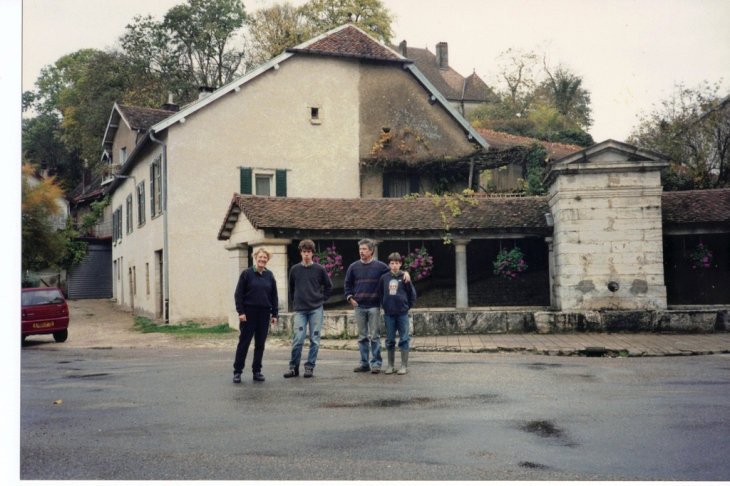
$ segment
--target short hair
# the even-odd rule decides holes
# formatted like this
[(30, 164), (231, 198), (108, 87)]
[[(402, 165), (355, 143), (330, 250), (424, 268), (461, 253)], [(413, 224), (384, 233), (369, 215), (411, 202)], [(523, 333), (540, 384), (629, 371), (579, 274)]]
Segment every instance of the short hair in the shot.
[(306, 249), (307, 250), (311, 250), (313, 253), (315, 249), (315, 245), (313, 241), (309, 239), (304, 239), (306, 240), (303, 240), (299, 243), (298, 248), (299, 252)]
[(272, 256), (272, 253), (265, 247), (260, 247), (255, 250), (255, 251), (253, 255), (254, 262), (258, 254), (264, 252), (267, 256), (268, 260), (271, 260)]
[(374, 250), (375, 248), (375, 242), (368, 238), (367, 238), (360, 240), (358, 243), (358, 247), (363, 245), (367, 245), (370, 250)]
[(402, 259), (401, 255), (397, 252), (393, 252), (395, 253), (391, 253), (388, 257), (388, 261), (389, 263), (393, 261), (397, 262), (402, 263)]

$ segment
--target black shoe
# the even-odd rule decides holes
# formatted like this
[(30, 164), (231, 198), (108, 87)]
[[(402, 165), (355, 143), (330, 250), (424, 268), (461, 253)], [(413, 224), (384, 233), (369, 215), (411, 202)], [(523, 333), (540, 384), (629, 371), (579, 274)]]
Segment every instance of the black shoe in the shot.
[(371, 371), (370, 367), (366, 366), (358, 366), (352, 371), (357, 372), (367, 372)]
[[(282, 376), (285, 378), (290, 378), (299, 376), (299, 368), (298, 366), (292, 367), (291, 366), (289, 371)], [(306, 378), (306, 374), (305, 372), (305, 376)]]
[(305, 378), (309, 378), (313, 377), (313, 368), (307, 367), (305, 367), (305, 371), (303, 377)]
[(254, 373), (253, 374), (253, 380), (262, 382), (265, 381), (265, 377), (260, 372), (256, 372)]
[(233, 378), (233, 383), (241, 383), (241, 373), (234, 373)]

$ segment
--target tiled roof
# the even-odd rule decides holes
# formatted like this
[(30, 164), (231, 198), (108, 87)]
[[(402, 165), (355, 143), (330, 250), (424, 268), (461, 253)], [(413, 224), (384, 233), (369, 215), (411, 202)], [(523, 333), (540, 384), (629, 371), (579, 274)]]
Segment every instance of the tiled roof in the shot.
[(102, 193), (104, 189), (101, 184), (102, 180), (102, 174), (94, 174), (91, 178), (90, 183), (84, 186), (83, 182), (79, 184), (68, 194), (68, 198), (75, 204), (79, 200), (92, 198)]
[[(284, 198), (256, 196), (244, 196), (235, 194), (217, 238), (225, 241), (231, 232), (225, 227), (237, 207), (256, 229), (347, 230), (442, 231), (444, 226), (438, 208), (431, 198), (405, 199), (398, 198), (352, 199)], [(453, 219), (446, 209), (451, 231), (466, 230), (544, 230), (548, 228), (545, 217), (549, 210), (547, 197), (525, 197), (521, 198), (479, 198), (476, 205), (461, 204), (461, 215)], [(730, 223), (730, 189), (668, 192), (662, 194), (662, 219), (664, 224), (711, 223)]]
[(716, 189), (712, 190), (701, 190), (670, 192), (662, 193), (662, 218), (664, 223), (672, 224), (683, 223), (730, 223), (730, 189)]
[(287, 52), (294, 52), (341, 56), (371, 59), (406, 61), (388, 48), (382, 45), (352, 25), (348, 25), (343, 28), (330, 33), (308, 45), (287, 49)]
[[(398, 198), (356, 199), (329, 199), (287, 198), (235, 195), (218, 235), (219, 239), (226, 239), (226, 223), (234, 207), (238, 207), (256, 229), (278, 228), (312, 230), (354, 230), (363, 229), (378, 230), (439, 231), (445, 229), (439, 209), (431, 198), (406, 199)], [(452, 219), (449, 209), (445, 210), (452, 231), (463, 229), (491, 230), (509, 228), (536, 229), (547, 229), (545, 215), (549, 210), (546, 197), (527, 197), (523, 198), (490, 198), (478, 199), (475, 206), (465, 203), (461, 204), (461, 215)]]
[(131, 130), (139, 130), (143, 132), (147, 131), (150, 127), (176, 113), (176, 112), (164, 110), (124, 105), (117, 105), (122, 114), (131, 126)]
[(449, 70), (442, 70), (438, 67), (436, 55), (432, 53), (427, 49), (414, 48), (409, 46), (407, 49), (407, 58), (412, 60), (415, 65), (423, 74), (446, 99), (453, 100), (460, 100), (462, 95), (464, 84), (464, 77), (449, 66)]
[(584, 149), (582, 147), (575, 145), (547, 142), (527, 137), (518, 136), (486, 129), (476, 129), (479, 134), (489, 143), (491, 149), (502, 150), (511, 148), (517, 146), (528, 146), (535, 142), (539, 143), (547, 148), (551, 159), (556, 160)]
[(464, 88), (463, 99), (471, 101), (486, 101), (494, 98), (494, 93), (490, 87), (474, 72), (464, 80)]

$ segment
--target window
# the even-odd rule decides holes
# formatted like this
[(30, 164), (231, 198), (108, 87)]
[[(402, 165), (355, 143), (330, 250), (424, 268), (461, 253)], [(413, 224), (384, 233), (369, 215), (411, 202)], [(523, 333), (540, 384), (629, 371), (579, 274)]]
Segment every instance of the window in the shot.
[(136, 187), (137, 205), (137, 212), (138, 226), (142, 226), (145, 222), (146, 215), (145, 214), (145, 195), (144, 180)]
[(420, 179), (419, 174), (383, 173), (383, 197), (397, 198), (406, 196), (412, 193), (419, 193)]
[(256, 175), (255, 179), (256, 185), (256, 195), (263, 196), (271, 196), (271, 181), (272, 177), (268, 175)]
[(322, 110), (320, 106), (309, 106), (309, 110), (310, 122), (312, 124), (317, 125), (322, 123)]
[(151, 218), (162, 213), (162, 185), (161, 162), (161, 156), (158, 156), (150, 166), (150, 190), (151, 212)]
[(121, 241), (122, 237), (122, 207), (121, 205), (114, 211), (113, 216), (112, 226), (113, 234), (113, 242)]
[(150, 294), (150, 289), (149, 270), (149, 262), (145, 263), (145, 271), (146, 291), (146, 295), (149, 296)]
[(124, 148), (120, 148), (119, 153), (119, 164), (123, 164), (126, 162), (127, 156), (126, 147), (122, 147)]
[(136, 266), (133, 266), (131, 270), (132, 272), (132, 291), (133, 295), (136, 295), (137, 294), (136, 289)]
[(133, 213), (132, 194), (128, 194), (126, 201), (126, 233), (128, 234), (133, 231)]
[(245, 167), (240, 167), (240, 194), (249, 195), (253, 194), (265, 196), (273, 196), (275, 191), (275, 197), (287, 197), (287, 169), (264, 169)]

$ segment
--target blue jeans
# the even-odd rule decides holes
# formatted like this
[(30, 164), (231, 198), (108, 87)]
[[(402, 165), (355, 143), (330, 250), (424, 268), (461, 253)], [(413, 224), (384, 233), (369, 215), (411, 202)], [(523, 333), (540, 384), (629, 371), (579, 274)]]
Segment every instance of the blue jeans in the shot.
[(387, 335), (385, 343), (387, 350), (395, 350), (395, 341), (396, 329), (400, 338), (398, 344), (399, 348), (404, 351), (408, 351), (410, 342), (409, 331), (409, 321), (408, 314), (394, 315), (389, 315), (385, 314), (384, 317)]
[(303, 345), (307, 332), (307, 324), (309, 324), (310, 345), (309, 350), (308, 359), (304, 366), (307, 368), (314, 368), (320, 343), (323, 320), (323, 305), (315, 309), (303, 311), (295, 311), (294, 316), (294, 336), (292, 342), (290, 367), (299, 366), (302, 352)]
[[(356, 321), (358, 330), (358, 346), (361, 358), (360, 365), (365, 367), (382, 366), (380, 334), (380, 307), (366, 308), (362, 308), (358, 306), (354, 308)], [(370, 352), (372, 352), (372, 358), (369, 365), (368, 360)]]

